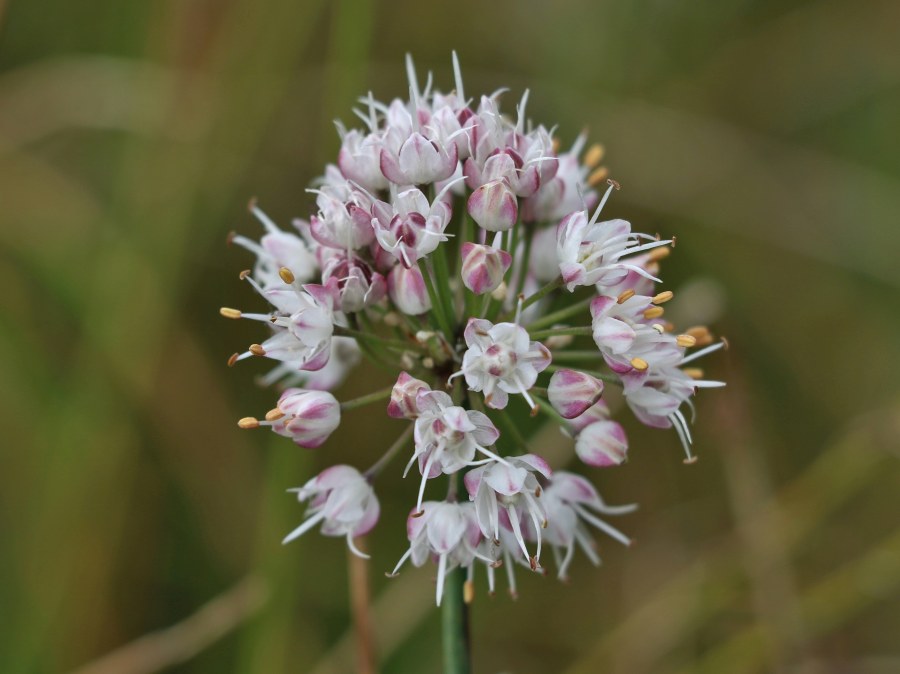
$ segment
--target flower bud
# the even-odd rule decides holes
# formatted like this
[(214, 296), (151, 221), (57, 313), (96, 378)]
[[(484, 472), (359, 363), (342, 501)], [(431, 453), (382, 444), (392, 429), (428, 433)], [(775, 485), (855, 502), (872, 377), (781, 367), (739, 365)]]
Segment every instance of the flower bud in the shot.
[(494, 290), (502, 283), (504, 275), (511, 265), (512, 259), (509, 253), (503, 250), (484, 245), (466, 242), (462, 247), (462, 262), (461, 273), (463, 285), (477, 295), (485, 294)]
[(388, 291), (390, 298), (401, 311), (408, 315), (418, 315), (429, 311), (431, 306), (424, 280), (418, 267), (407, 268), (402, 265), (396, 265), (391, 271), (388, 277)]
[(621, 464), (626, 460), (628, 445), (624, 431), (620, 424), (607, 420), (594, 422), (585, 428), (577, 436), (575, 450), (577, 454), (586, 464), (597, 467), (607, 467)]
[(401, 418), (414, 419), (418, 417), (420, 412), (416, 401), (419, 391), (429, 391), (430, 387), (423, 381), (410, 376), (407, 372), (401, 372), (393, 388), (387, 410), (388, 416), (399, 419)]
[(581, 415), (597, 401), (603, 392), (603, 382), (590, 375), (570, 369), (562, 369), (553, 374), (549, 383), (548, 392), (550, 403), (561, 416), (566, 419), (573, 419)]
[(273, 431), (290, 438), (298, 445), (307, 448), (320, 447), (340, 424), (340, 404), (332, 394), (324, 391), (314, 391), (295, 388), (288, 388), (279, 399), (278, 409), (286, 415), (272, 424)]
[(469, 198), (467, 204), (468, 212), (478, 225), (487, 230), (495, 232), (509, 230), (516, 222), (518, 215), (518, 208), (516, 196), (505, 180), (495, 180), (476, 189)]

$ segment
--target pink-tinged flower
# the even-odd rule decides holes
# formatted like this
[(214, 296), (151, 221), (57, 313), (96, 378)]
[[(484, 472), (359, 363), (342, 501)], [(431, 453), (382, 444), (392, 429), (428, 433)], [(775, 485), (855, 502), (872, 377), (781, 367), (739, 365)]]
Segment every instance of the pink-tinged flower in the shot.
[(542, 285), (559, 278), (559, 265), (556, 253), (556, 243), (557, 239), (555, 227), (542, 229), (534, 232), (529, 267), (531, 273), (536, 281)]
[(575, 436), (592, 423), (609, 419), (610, 415), (609, 409), (605, 402), (601, 399), (580, 415), (572, 419), (568, 420), (564, 432)]
[(403, 370), (399, 376), (392, 390), (390, 402), (387, 407), (388, 416), (398, 419), (404, 418), (413, 420), (419, 417), (420, 411), (417, 401), (419, 393), (431, 391), (430, 387), (423, 381), (413, 377)]
[(516, 196), (505, 179), (498, 179), (484, 184), (473, 191), (467, 202), (468, 213), (479, 226), (489, 231), (496, 232), (510, 230), (515, 224), (518, 217), (518, 206)]
[(291, 388), (284, 391), (278, 402), (277, 410), (284, 415), (272, 422), (272, 430), (279, 434), (292, 439), (297, 445), (307, 448), (316, 448), (322, 445), (338, 427), (341, 419), (340, 404), (331, 393), (324, 391), (306, 390), (298, 388)]
[(621, 261), (624, 257), (671, 243), (671, 241), (659, 241), (646, 234), (632, 233), (630, 223), (623, 220), (597, 221), (612, 188), (611, 184), (592, 217), (588, 220), (588, 213), (580, 210), (567, 215), (560, 223), (557, 229), (557, 255), (560, 273), (569, 291), (578, 286), (596, 285), (600, 288), (618, 285), (630, 271), (648, 276), (652, 281), (660, 282), (646, 271), (628, 261)]
[(309, 501), (305, 521), (284, 538), (283, 544), (290, 542), (321, 523), (321, 534), (328, 536), (345, 536), (350, 551), (363, 558), (369, 557), (357, 549), (353, 543), (353, 538), (367, 534), (376, 525), (380, 512), (379, 502), (370, 484), (355, 468), (345, 465), (336, 465), (325, 470), (302, 487), (289, 490), (297, 493), (299, 502)]
[(536, 406), (527, 392), (535, 384), (538, 373), (544, 370), (551, 362), (550, 352), (542, 343), (530, 340), (528, 333), (525, 329), (513, 323), (499, 323), (495, 325), (488, 320), (471, 318), (463, 334), (468, 348), (463, 357), (462, 370), (454, 376), (463, 375), (470, 390), (484, 393), (486, 405), (495, 409), (506, 408), (509, 393), (521, 393), (533, 410)]
[(462, 257), (461, 276), (464, 286), (477, 295), (488, 293), (499, 287), (512, 261), (511, 255), (501, 249), (484, 245), (467, 242), (462, 245)]
[[(474, 469), (465, 474), (464, 481), (471, 500), (475, 502), (476, 518), (482, 533), (499, 544), (501, 524), (513, 533), (521, 551), (533, 570), (538, 568), (542, 546), (540, 531), (546, 526), (547, 517), (541, 501), (542, 488), (537, 475), (549, 480), (552, 474), (548, 464), (539, 455), (527, 454), (517, 457), (506, 457), (505, 463), (493, 462)], [(531, 520), (536, 534), (537, 549), (534, 556), (530, 555), (526, 546), (522, 530), (522, 521), (526, 518)]]
[(553, 374), (549, 383), (548, 390), (549, 401), (556, 411), (565, 419), (573, 419), (581, 415), (598, 401), (604, 389), (603, 382), (596, 378), (583, 372), (567, 369), (562, 369)]
[(312, 236), (320, 245), (341, 250), (355, 250), (365, 247), (374, 240), (375, 234), (372, 227), (371, 198), (362, 192), (344, 186), (336, 187), (325, 185), (320, 190), (316, 190), (319, 213), (310, 219), (310, 231)]
[(418, 131), (407, 132), (399, 127), (390, 127), (385, 135), (380, 155), (380, 167), (383, 174), (388, 180), (398, 185), (417, 185), (441, 181), (451, 176), (457, 167), (458, 159), (458, 151), (455, 143), (442, 144), (428, 138)]
[(678, 345), (677, 337), (664, 331), (663, 326), (648, 318), (655, 306), (651, 297), (636, 295), (622, 301), (614, 297), (600, 295), (591, 302), (592, 332), (594, 340), (610, 367), (619, 374), (627, 374), (636, 370), (640, 373), (661, 366), (677, 364), (681, 359), (684, 348)]
[(575, 449), (576, 453), (583, 462), (589, 465), (597, 467), (608, 467), (621, 464), (626, 460), (627, 456), (628, 445), (624, 430), (617, 422), (602, 419), (587, 426), (577, 435)]
[(391, 300), (402, 313), (409, 315), (419, 315), (431, 310), (431, 305), (424, 279), (418, 267), (407, 268), (402, 265), (396, 265), (391, 271), (388, 277), (388, 293)]
[(246, 278), (278, 311), (273, 314), (261, 314), (243, 313), (240, 317), (265, 322), (274, 328), (274, 334), (262, 343), (236, 357), (236, 361), (256, 355), (290, 363), (299, 370), (317, 371), (326, 365), (330, 357), (333, 331), (334, 299), (337, 288), (333, 280), (326, 286), (307, 284), (298, 289), (291, 286), (264, 290), (250, 277)]
[(626, 546), (631, 544), (632, 540), (601, 519), (597, 515), (621, 515), (634, 512), (638, 505), (607, 506), (592, 485), (581, 476), (568, 472), (559, 471), (554, 474), (542, 496), (548, 517), (548, 526), (543, 533), (544, 540), (552, 546), (558, 569), (558, 578), (565, 579), (577, 544), (595, 566), (600, 564), (600, 560), (586, 523), (593, 526)]
[(506, 462), (486, 447), (495, 443), (500, 434), (487, 416), (481, 412), (469, 410), (454, 405), (450, 396), (442, 391), (419, 391), (415, 403), (418, 410), (414, 431), (415, 451), (406, 468), (406, 472), (417, 459), (422, 476), (417, 503), (417, 507), (421, 507), (427, 480), (443, 473), (452, 474), (466, 467), (486, 463), (476, 460), (477, 453), (487, 457), (486, 461)]
[[(250, 210), (267, 230), (258, 243), (240, 235), (231, 236), (230, 241), (254, 253), (258, 257), (252, 275), (263, 289), (284, 285), (284, 281), (280, 275), (280, 269), (287, 268), (297, 283), (304, 283), (313, 279), (317, 270), (316, 258), (309, 245), (301, 236), (281, 230), (255, 203), (251, 203)], [(298, 220), (297, 225), (308, 227), (307, 223)]]
[(581, 163), (579, 157), (587, 138), (583, 134), (578, 137), (570, 150), (558, 156), (558, 169), (555, 176), (552, 180), (542, 182), (540, 189), (525, 201), (523, 208), (523, 220), (527, 222), (542, 222), (557, 221), (566, 215), (585, 207), (590, 208), (597, 203), (598, 195), (588, 184), (589, 167)]
[[(675, 428), (686, 454), (686, 462), (691, 463), (695, 460), (690, 451), (692, 440), (688, 423), (680, 409), (681, 405), (692, 397), (698, 388), (715, 388), (725, 386), (724, 382), (709, 380), (695, 379), (678, 367), (667, 365), (641, 373), (637, 376), (624, 375), (626, 402), (640, 421), (646, 425), (658, 428)], [(679, 365), (685, 365), (724, 346), (721, 342), (707, 347), (680, 359)]]
[(417, 261), (434, 251), (441, 242), (448, 240), (444, 232), (451, 218), (451, 208), (440, 196), (430, 205), (426, 196), (417, 188), (411, 188), (398, 194), (390, 204), (379, 201), (374, 204), (371, 224), (374, 229), (377, 240), (383, 249), (389, 252), (407, 268), (415, 266)]
[(407, 520), (407, 534), (410, 546), (400, 559), (391, 574), (396, 575), (406, 560), (411, 560), (414, 566), (421, 567), (431, 558), (436, 558), (438, 569), (436, 588), (436, 605), (441, 604), (445, 578), (448, 572), (458, 567), (471, 568), (476, 559), (492, 566), (496, 561), (478, 550), (482, 535), (475, 518), (472, 504), (429, 501), (424, 504), (424, 511), (412, 511)]
[(361, 356), (360, 350), (355, 340), (349, 337), (336, 336), (331, 339), (331, 354), (327, 364), (321, 369), (314, 371), (301, 371), (293, 364), (289, 362), (280, 363), (264, 376), (259, 379), (259, 385), (268, 386), (277, 383), (283, 387), (299, 387), (310, 390), (330, 391), (342, 384), (351, 370), (359, 363)]
[(345, 313), (351, 313), (360, 311), (381, 301), (387, 292), (387, 285), (385, 279), (380, 273), (373, 271), (371, 267), (360, 258), (353, 254), (338, 253), (330, 258), (323, 267), (322, 276), (323, 282), (327, 283), (332, 277), (337, 282), (338, 304), (341, 311)]
[(380, 164), (382, 141), (380, 134), (376, 133), (364, 134), (356, 130), (352, 130), (343, 135), (341, 148), (338, 157), (338, 166), (345, 177), (371, 192), (388, 188), (389, 183), (381, 171)]

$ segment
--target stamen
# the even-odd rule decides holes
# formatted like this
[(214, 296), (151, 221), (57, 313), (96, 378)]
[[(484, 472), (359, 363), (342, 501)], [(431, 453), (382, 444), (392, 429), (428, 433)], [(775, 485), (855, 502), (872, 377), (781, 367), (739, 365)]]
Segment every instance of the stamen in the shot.
[(664, 314), (664, 308), (659, 306), (654, 306), (649, 308), (643, 312), (644, 319), (651, 320), (659, 317)]
[(635, 291), (632, 289), (628, 289), (620, 294), (617, 299), (617, 304), (622, 304), (635, 295)]
[[(468, 605), (473, 603), (475, 596), (474, 582), (470, 579), (467, 579), (464, 583), (463, 589), (463, 593), (464, 603)], [(474, 564), (469, 567), (470, 571), (474, 568)]]
[(686, 368), (681, 371), (689, 377), (696, 380), (702, 379), (704, 375), (704, 371), (699, 368)]
[(240, 319), (242, 315), (241, 311), (232, 308), (222, 307), (220, 310), (220, 315), (227, 318), (232, 319)]
[(261, 357), (266, 355), (265, 349), (259, 344), (254, 344), (250, 345), (249, 349), (250, 353), (256, 356), (260, 356)]
[(294, 283), (295, 277), (291, 270), (285, 267), (281, 267), (278, 272), (280, 277), (286, 284), (290, 285)]
[(608, 179), (609, 171), (607, 167), (601, 166), (593, 171), (588, 178), (588, 185), (592, 187), (597, 187), (602, 184)]
[(676, 336), (676, 343), (681, 347), (689, 348), (695, 346), (697, 342), (696, 338), (690, 335), (686, 334)]
[(276, 421), (286, 416), (285, 413), (276, 407), (266, 413), (265, 418), (268, 421)]
[(244, 429), (254, 429), (259, 427), (260, 423), (255, 417), (244, 417), (239, 420), (238, 423), (239, 428)]
[(636, 370), (640, 371), (644, 371), (648, 369), (649, 365), (646, 361), (638, 357), (633, 357), (630, 362), (631, 366)]
[(584, 158), (584, 164), (589, 168), (593, 169), (600, 164), (605, 154), (605, 150), (604, 146), (598, 143), (594, 143), (588, 150)]
[(660, 293), (653, 297), (651, 302), (656, 305), (662, 304), (671, 300), (674, 296), (674, 292), (666, 290)]
[(236, 364), (239, 359), (240, 354), (238, 353), (233, 353), (229, 358), (227, 361), (227, 365), (228, 367), (232, 367)]
[(660, 247), (653, 249), (649, 256), (649, 261), (655, 262), (663, 259), (669, 256), (672, 250), (668, 247)]

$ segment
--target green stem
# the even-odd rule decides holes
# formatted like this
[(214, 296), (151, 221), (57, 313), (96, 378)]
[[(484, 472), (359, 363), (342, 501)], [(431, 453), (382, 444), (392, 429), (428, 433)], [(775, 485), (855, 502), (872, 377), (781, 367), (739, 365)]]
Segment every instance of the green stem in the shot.
[(530, 333), (530, 338), (534, 340), (557, 336), (590, 336), (594, 333), (589, 325), (584, 327), (577, 327), (550, 329), (533, 332)]
[(582, 312), (585, 309), (589, 308), (594, 297), (589, 297), (572, 305), (552, 313), (546, 315), (526, 326), (529, 331), (545, 327), (567, 319)]
[(409, 440), (414, 430), (414, 424), (410, 423), (404, 431), (382, 456), (365, 472), (365, 477), (371, 481), (393, 458), (406, 444)]
[(418, 265), (423, 278), (432, 308), (431, 310), (437, 321), (439, 329), (449, 337), (451, 334), (450, 326), (443, 310), (443, 305), (435, 289), (430, 272), (424, 258), (419, 260)]
[[(523, 291), (529, 266), (532, 244), (534, 237), (534, 231), (526, 232), (524, 249), (521, 263), (519, 269), (514, 297), (518, 297)], [(517, 251), (513, 250), (509, 253), (515, 255)], [(518, 226), (525, 227), (524, 223)]]
[(334, 328), (334, 335), (341, 336), (351, 337), (359, 341), (364, 341), (371, 344), (383, 347), (404, 350), (419, 350), (420, 346), (399, 340), (384, 338), (372, 333), (336, 325)]
[(347, 401), (341, 403), (340, 406), (342, 411), (350, 410), (370, 404), (390, 397), (394, 387), (389, 387), (360, 397)]
[[(456, 323), (456, 310), (452, 293), (450, 286), (450, 277), (446, 253), (446, 246), (441, 243), (434, 252), (433, 256), (433, 260), (435, 275), (434, 280), (436, 287), (437, 293), (442, 303), (444, 313), (447, 318), (450, 325), (454, 327)], [(452, 339), (452, 333), (446, 333), (448, 339)]]
[(464, 588), (466, 580), (466, 573), (464, 568), (458, 567), (446, 575), (442, 603), (442, 629), (444, 674), (469, 674), (472, 670), (471, 665), (468, 608), (464, 600)]
[[(558, 278), (548, 283), (523, 301), (521, 308), (523, 310), (530, 306), (555, 290), (563, 286), (565, 281), (559, 276)], [(514, 317), (516, 309), (511, 310), (513, 311), (507, 313), (503, 318), (507, 320)]]

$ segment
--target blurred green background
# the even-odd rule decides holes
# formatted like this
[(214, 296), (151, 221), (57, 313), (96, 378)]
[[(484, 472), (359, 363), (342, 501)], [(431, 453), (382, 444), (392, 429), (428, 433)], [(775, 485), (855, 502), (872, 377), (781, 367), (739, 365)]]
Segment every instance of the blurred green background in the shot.
[[(402, 55), (408, 50), (445, 90), (451, 88), (450, 50), (459, 50), (468, 94), (531, 87), (530, 117), (558, 126), (565, 146), (585, 127), (605, 146), (612, 175), (623, 185), (610, 207), (645, 230), (679, 235), (679, 246), (664, 268), (668, 288), (684, 289), (682, 312), (711, 310), (732, 349), (704, 364), (730, 387), (700, 396), (695, 467), (683, 466), (676, 436), (626, 422), (633, 448), (628, 465), (589, 474), (610, 503), (641, 502), (639, 513), (615, 522), (639, 541), (630, 550), (602, 540), (603, 569), (578, 559), (569, 585), (520, 573), (521, 599), (478, 594), (473, 619), (476, 672), (803, 672), (900, 672), (900, 470), (900, 301), (900, 47), (900, 3), (890, 0), (664, 2), (659, 0), (453, 3), (280, 0), (0, 0), (0, 407), (3, 455), (0, 490), (0, 673), (80, 672), (84, 674), (355, 672), (343, 542), (310, 535), (283, 549), (279, 541), (303, 513), (286, 491), (332, 462), (367, 465), (400, 431), (375, 408), (356, 412), (324, 448), (311, 453), (271, 434), (238, 432), (236, 418), (269, 409), (275, 395), (252, 384), (265, 365), (254, 361), (229, 371), (224, 360), (259, 332), (218, 317), (218, 306), (258, 306), (237, 277), (249, 256), (225, 245), (227, 231), (260, 232), (244, 208), (252, 195), (282, 224), (311, 210), (305, 187), (336, 154), (335, 116), (352, 123), (349, 106), (370, 88), (381, 99), (405, 93)], [(369, 544), (376, 646), (383, 672), (439, 672), (439, 625), (428, 568), (383, 578), (406, 546), (402, 523), (415, 487), (392, 472), (379, 487), (385, 513)], [(338, 393), (347, 398), (391, 382), (385, 373), (362, 369)], [(563, 463), (570, 446), (554, 432), (537, 435), (538, 447)]]

